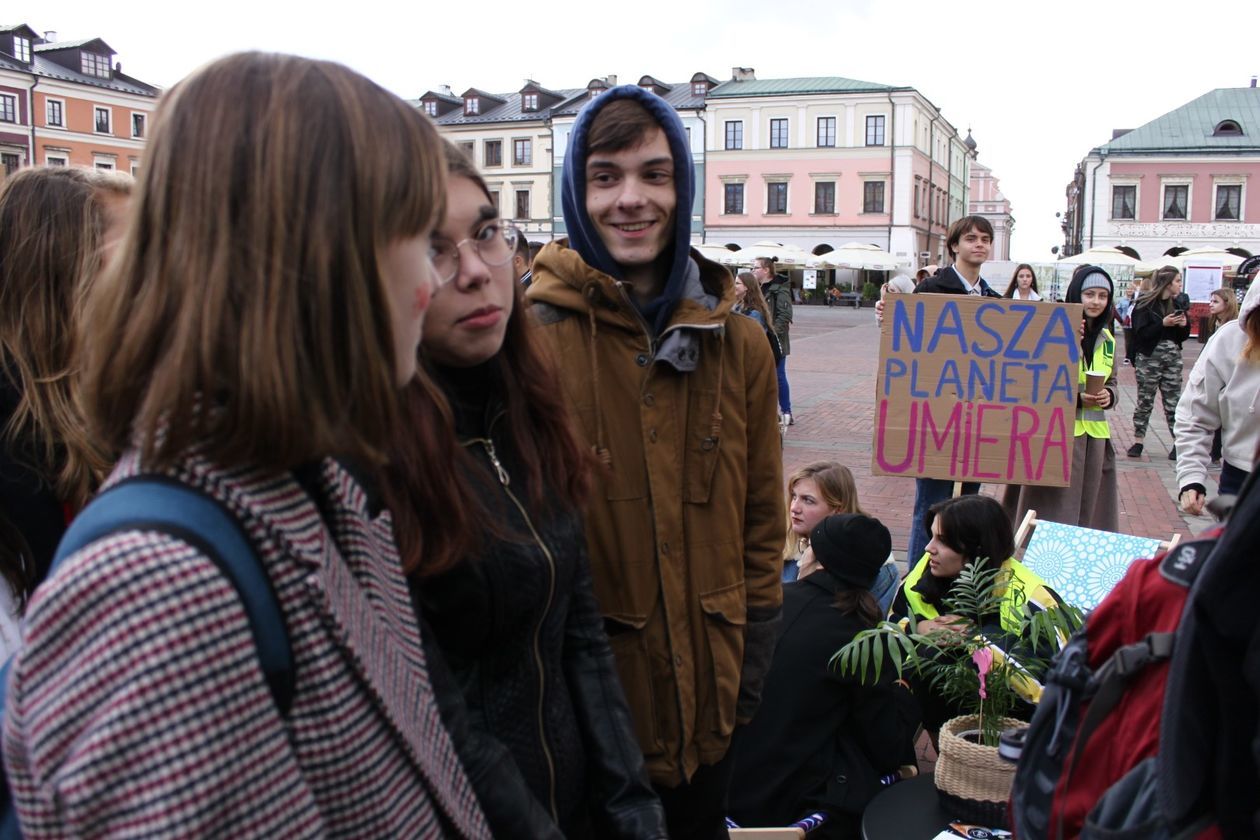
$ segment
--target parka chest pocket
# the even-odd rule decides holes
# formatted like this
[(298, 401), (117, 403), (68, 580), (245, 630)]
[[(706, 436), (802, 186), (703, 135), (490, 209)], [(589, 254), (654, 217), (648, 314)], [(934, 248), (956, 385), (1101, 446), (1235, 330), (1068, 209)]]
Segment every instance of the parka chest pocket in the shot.
[(689, 394), (684, 459), (684, 498), (686, 502), (703, 504), (709, 501), (714, 476), (719, 457), (721, 426), (715, 422), (714, 414), (718, 406), (718, 393), (712, 390), (692, 389)]

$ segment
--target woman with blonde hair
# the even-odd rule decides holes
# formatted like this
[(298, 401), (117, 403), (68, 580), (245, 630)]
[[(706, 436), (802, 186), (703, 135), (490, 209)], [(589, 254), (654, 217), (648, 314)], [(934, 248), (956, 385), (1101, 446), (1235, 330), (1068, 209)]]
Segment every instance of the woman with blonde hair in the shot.
[[(818, 564), (809, 548), (809, 536), (813, 529), (828, 516), (838, 514), (865, 514), (859, 504), (856, 483), (850, 470), (839, 462), (821, 461), (808, 464), (791, 475), (787, 481), (788, 523), (788, 538), (784, 554), (785, 565), (782, 578), (786, 582), (805, 577), (818, 568)], [(899, 576), (891, 552), (870, 588), (885, 614), (895, 596)]]
[(86, 538), (51, 574), (28, 605), (24, 647), (11, 662), (4, 737), (7, 776), (25, 836), (490, 837), (490, 831), (434, 698), (435, 665), (425, 656), (388, 516), (376, 491), (386, 443), (401, 423), (400, 390), (414, 375), (422, 322), (434, 285), (429, 236), (443, 209), (445, 177), (440, 141), (433, 126), (409, 104), (341, 65), (281, 55), (246, 52), (210, 63), (167, 91), (159, 104), (128, 227), (110, 271), (93, 286), (85, 305), (83, 404), (93, 432), (109, 450), (123, 452), (99, 500), (136, 485), (177, 490), (176, 511), (209, 507), (238, 531), (269, 594), (291, 652), (288, 677), (262, 669), (255, 602), (228, 577), (226, 559), (195, 531), (137, 520)]
[(0, 192), (0, 494), (0, 510), (13, 529), (5, 545), (4, 595), (14, 599), (2, 612), (14, 617), (48, 568), (69, 519), (87, 502), (102, 476), (107, 461), (87, 433), (78, 398), (75, 327), (84, 289), (99, 271), (105, 216), (87, 170), (37, 167), (19, 171), (5, 180)]

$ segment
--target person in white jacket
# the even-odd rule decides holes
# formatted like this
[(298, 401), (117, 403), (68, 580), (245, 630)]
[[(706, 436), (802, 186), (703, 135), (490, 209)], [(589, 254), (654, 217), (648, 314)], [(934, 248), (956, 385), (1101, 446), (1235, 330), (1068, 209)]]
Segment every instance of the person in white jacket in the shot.
[(1260, 398), (1260, 284), (1253, 281), (1243, 301), (1238, 319), (1223, 325), (1209, 340), (1192, 370), (1176, 409), (1175, 424), (1175, 443), (1178, 454), (1177, 475), (1182, 510), (1193, 515), (1202, 513), (1206, 497), (1206, 478), (1212, 439), (1216, 429), (1221, 428), (1223, 461), (1219, 487), (1220, 495), (1236, 494), (1253, 468), (1260, 443), (1260, 423), (1256, 413)]

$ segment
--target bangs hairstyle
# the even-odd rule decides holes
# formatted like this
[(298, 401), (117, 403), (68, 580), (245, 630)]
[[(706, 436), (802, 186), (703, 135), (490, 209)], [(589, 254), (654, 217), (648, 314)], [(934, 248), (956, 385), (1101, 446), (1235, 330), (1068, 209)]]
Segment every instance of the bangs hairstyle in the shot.
[(0, 369), (17, 393), (17, 403), (2, 431), (6, 449), (31, 463), (25, 464), (44, 478), (60, 500), (77, 508), (87, 501), (106, 467), (106, 460), (87, 434), (80, 407), (75, 363), (77, 318), (84, 292), (98, 273), (105, 215), (88, 171), (69, 167), (36, 167), (24, 169), (5, 179), (0, 192)]
[[(939, 521), (940, 542), (963, 557), (964, 562), (980, 561), (980, 569), (995, 570), (1014, 555), (1015, 545), (1011, 523), (999, 503), (990, 497), (978, 494), (970, 494), (945, 500), (931, 507), (924, 526), (930, 536), (933, 521)], [(925, 571), (914, 588), (931, 604), (939, 606), (952, 585), (954, 579), (942, 580)]]
[(445, 193), (444, 167), (437, 132), (417, 110), (365, 78), (338, 64), (276, 54), (243, 53), (215, 61), (174, 86), (159, 105), (134, 201), (131, 228), (110, 271), (88, 302), (93, 335), (85, 367), (86, 407), (100, 437), (118, 450), (135, 441), (150, 468), (169, 466), (193, 443), (218, 462), (283, 469), (330, 454), (378, 462), (399, 415), (391, 320), (377, 258), (383, 248), (397, 239), (427, 232), (441, 214)]
[[(420, 373), (404, 392), (405, 420), (393, 438), (384, 490), (388, 506), (394, 515), (394, 529), (405, 573), (422, 580), (440, 574), (474, 555), (484, 538), (507, 537), (481, 500), (499, 491), (458, 440), (453, 411), (421, 349)], [(513, 282), (515, 300), (502, 347), (489, 363), (494, 373), (489, 379), (505, 412), (501, 427), (526, 474), (523, 478), (529, 493), (525, 501), (531, 516), (546, 518), (560, 496), (566, 505), (581, 508), (588, 489), (593, 457), (577, 436), (557, 382), (554, 361), (540, 349), (521, 283)], [(449, 178), (464, 177), (478, 185), (488, 205), (494, 204), (487, 186), (468, 157), (448, 140), (443, 142)], [(470, 494), (466, 478), (484, 479), (484, 485)], [(452, 499), (469, 499), (468, 503), (452, 503)]]
[(587, 133), (587, 157), (600, 153), (612, 153), (636, 148), (643, 143), (653, 130), (664, 130), (660, 124), (641, 103), (631, 99), (619, 99), (603, 108), (593, 119)]
[(994, 230), (990, 221), (983, 216), (971, 215), (960, 218), (951, 225), (948, 231), (946, 244), (947, 250), (951, 258), (956, 258), (957, 246), (963, 236), (974, 229), (979, 232), (988, 235), (992, 241)]

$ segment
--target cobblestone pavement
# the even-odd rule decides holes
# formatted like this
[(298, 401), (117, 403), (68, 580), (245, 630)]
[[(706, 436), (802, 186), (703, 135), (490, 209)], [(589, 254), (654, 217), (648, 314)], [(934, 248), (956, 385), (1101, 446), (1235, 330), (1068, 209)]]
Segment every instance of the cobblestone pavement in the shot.
[[(853, 470), (863, 508), (889, 526), (898, 559), (904, 561), (914, 496), (914, 483), (910, 479), (879, 476), (871, 474), (874, 396), (879, 337), (873, 310), (818, 306), (796, 306), (787, 368), (795, 423), (788, 428), (784, 442), (784, 478), (811, 460), (835, 459)], [(1124, 454), (1132, 442), (1132, 416), (1136, 395), (1133, 367), (1119, 367), (1119, 407), (1108, 413), (1116, 452), (1121, 531), (1137, 535), (1168, 538), (1176, 531), (1186, 537), (1211, 525), (1211, 518), (1182, 516), (1176, 502), (1175, 462), (1166, 459), (1172, 442), (1157, 398), (1142, 458), (1131, 459)], [(1202, 346), (1193, 338), (1184, 346), (1184, 375), (1189, 372)], [(985, 492), (1000, 493), (1001, 485), (985, 485)], [(1122, 365), (1122, 337), (1116, 360)]]

